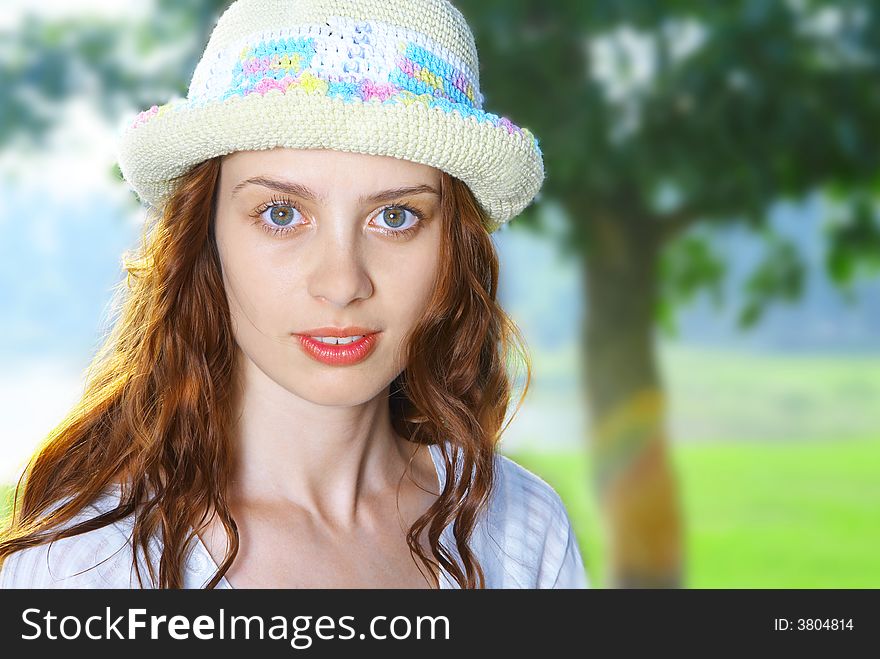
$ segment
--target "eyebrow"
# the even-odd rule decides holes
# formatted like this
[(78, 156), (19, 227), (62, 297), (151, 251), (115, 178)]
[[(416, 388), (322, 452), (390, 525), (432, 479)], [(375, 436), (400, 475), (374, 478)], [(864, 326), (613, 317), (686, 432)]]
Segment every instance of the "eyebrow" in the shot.
[[(246, 185), (256, 185), (297, 196), (305, 200), (327, 202), (326, 197), (319, 195), (304, 185), (291, 181), (278, 180), (262, 176), (257, 176), (242, 181), (233, 188), (231, 196), (234, 198)], [(362, 196), (359, 200), (360, 203), (381, 202), (401, 197), (427, 193), (434, 194), (439, 198), (440, 194), (433, 186), (423, 184), (386, 190), (375, 194)]]

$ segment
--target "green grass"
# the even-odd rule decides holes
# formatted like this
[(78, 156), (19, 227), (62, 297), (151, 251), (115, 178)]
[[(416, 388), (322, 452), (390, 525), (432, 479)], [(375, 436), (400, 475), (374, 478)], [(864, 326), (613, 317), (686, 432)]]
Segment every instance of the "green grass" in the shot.
[[(805, 440), (825, 440), (841, 437), (874, 437), (880, 425), (880, 354), (780, 354), (663, 344), (658, 351), (665, 391), (668, 395), (670, 432), (676, 440), (700, 441), (720, 439)], [(551, 433), (554, 414), (584, 407), (585, 398), (579, 368), (581, 361), (578, 345), (571, 344), (552, 351), (533, 352), (533, 381), (523, 408), (534, 412), (546, 408)]]
[[(880, 588), (880, 439), (824, 442), (715, 442), (676, 444), (672, 454), (681, 487), (686, 529), (686, 587), (696, 588)], [(588, 477), (588, 460), (582, 451), (550, 453), (520, 452), (510, 456), (549, 482), (559, 492), (573, 521), (592, 586), (602, 588), (605, 563), (601, 526)], [(0, 488), (0, 518), (8, 513), (10, 487)]]
[(825, 440), (830, 438), (876, 436), (880, 421), (880, 355), (804, 355), (768, 354), (667, 346), (660, 351), (671, 409), (672, 435), (678, 439), (752, 438), (798, 440)]
[[(880, 439), (828, 442), (723, 442), (679, 444), (673, 448), (673, 458), (681, 487), (685, 520), (686, 588), (878, 588), (880, 582)], [(510, 456), (550, 482), (564, 499), (575, 526), (587, 570), (595, 587), (602, 587), (605, 560), (599, 519), (586, 478), (587, 460), (576, 453), (520, 453)]]
[(0, 527), (5, 527), (8, 523), (8, 517), (11, 512), (12, 503), (12, 499), (14, 492), (14, 486), (0, 484)]

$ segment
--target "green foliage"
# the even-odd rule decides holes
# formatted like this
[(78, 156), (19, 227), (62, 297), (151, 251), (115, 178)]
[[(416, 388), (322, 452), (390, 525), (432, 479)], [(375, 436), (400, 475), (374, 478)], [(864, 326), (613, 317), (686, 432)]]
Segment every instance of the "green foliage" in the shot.
[(746, 301), (739, 314), (739, 325), (748, 328), (758, 322), (771, 301), (779, 299), (791, 302), (799, 298), (803, 290), (806, 267), (796, 247), (789, 241), (768, 232), (766, 235), (767, 247), (763, 260), (747, 280), (745, 286)]
[(877, 201), (864, 194), (859, 194), (843, 200), (843, 207), (828, 228), (829, 247), (826, 262), (827, 270), (834, 281), (842, 285), (850, 285), (856, 277), (860, 268), (873, 273), (880, 271), (880, 215)]
[[(654, 3), (620, 1), (456, 0), (475, 30), (485, 76), (482, 81), (488, 106), (533, 129), (541, 140), (547, 164), (546, 197), (562, 201), (573, 227), (563, 246), (570, 251), (595, 243), (607, 250), (590, 219), (596, 213), (644, 224), (643, 235), (660, 232), (660, 248), (690, 226), (745, 222), (765, 232), (770, 209), (780, 198), (800, 199), (816, 190), (835, 188), (847, 197), (864, 193), (876, 199), (876, 173), (880, 167), (880, 89), (876, 84), (880, 70), (880, 9), (868, 2), (730, 0), (722, 3), (670, 0)], [(662, 325), (671, 330), (675, 306), (687, 303), (701, 286), (717, 291), (722, 264), (691, 242), (672, 243), (661, 260), (659, 318)], [(739, 316), (744, 327), (755, 323), (775, 299), (787, 300), (802, 289), (801, 261), (790, 245), (769, 241), (767, 258), (746, 282), (748, 301)], [(835, 282), (847, 281), (878, 253), (865, 238), (870, 227), (864, 219), (831, 232), (829, 267)], [(674, 203), (657, 204), (659, 190)]]
[[(739, 1), (720, 3), (690, 2), (643, 3), (614, 0), (544, 2), (540, 0), (460, 0), (456, 2), (475, 27), (483, 68), (493, 73), (482, 80), (488, 104), (533, 127), (545, 145), (549, 166), (548, 194), (566, 196), (575, 193), (589, 201), (617, 208), (616, 196), (634, 196), (641, 210), (650, 211), (649, 196), (658, 183), (669, 181), (680, 189), (686, 206), (698, 208), (706, 218), (752, 215), (760, 222), (768, 204), (783, 194), (798, 196), (833, 179), (861, 182), (874, 173), (880, 160), (874, 147), (880, 128), (874, 119), (880, 100), (872, 82), (876, 74), (876, 46), (870, 39), (879, 17), (867, 2), (849, 5), (863, 20), (858, 20), (832, 2), (799, 3)], [(828, 35), (820, 29), (822, 12), (835, 9), (844, 13), (838, 33)], [(614, 90), (629, 78), (633, 80), (617, 94)]]
[(661, 284), (657, 313), (662, 328), (671, 336), (676, 332), (674, 309), (689, 303), (702, 291), (707, 291), (717, 307), (723, 303), (723, 284), (726, 271), (726, 265), (719, 255), (715, 252), (706, 238), (689, 234), (672, 243), (662, 255), (659, 267), (659, 277)]

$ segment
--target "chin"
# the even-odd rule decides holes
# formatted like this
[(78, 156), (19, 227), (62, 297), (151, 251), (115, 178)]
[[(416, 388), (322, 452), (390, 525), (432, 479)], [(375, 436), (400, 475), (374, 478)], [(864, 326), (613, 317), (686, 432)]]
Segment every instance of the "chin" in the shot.
[(309, 392), (309, 394), (301, 397), (314, 404), (329, 407), (353, 407), (362, 405), (369, 402), (375, 398), (375, 396), (365, 397), (361, 396), (340, 394), (341, 393), (322, 395), (317, 395), (313, 392)]
[(338, 407), (350, 407), (364, 404), (372, 400), (386, 389), (388, 383), (379, 382), (372, 378), (365, 380), (353, 376), (350, 369), (339, 369), (339, 373), (328, 377), (298, 378), (295, 384), (286, 388), (292, 393), (303, 399), (319, 405)]

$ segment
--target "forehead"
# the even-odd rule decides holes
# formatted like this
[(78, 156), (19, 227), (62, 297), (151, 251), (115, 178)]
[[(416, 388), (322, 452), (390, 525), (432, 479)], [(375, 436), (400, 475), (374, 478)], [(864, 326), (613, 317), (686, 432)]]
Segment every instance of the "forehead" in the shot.
[(319, 191), (337, 188), (341, 185), (350, 190), (360, 192), (374, 188), (394, 185), (439, 184), (441, 173), (436, 168), (392, 157), (330, 150), (305, 150), (278, 148), (270, 150), (236, 152), (221, 158), (221, 188), (228, 192), (242, 181), (255, 176), (269, 176), (290, 179)]

